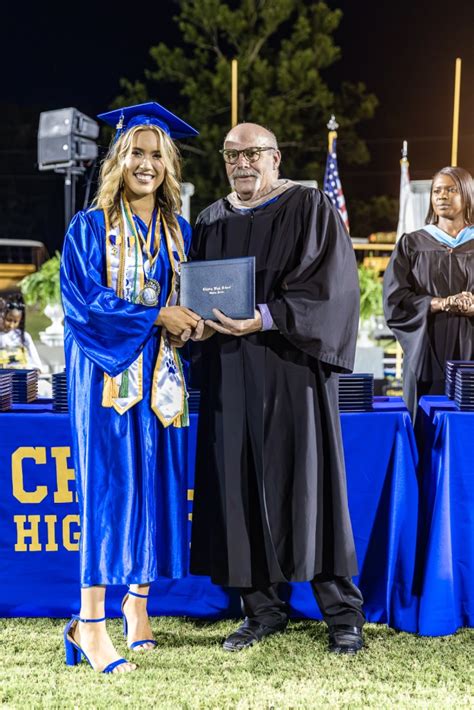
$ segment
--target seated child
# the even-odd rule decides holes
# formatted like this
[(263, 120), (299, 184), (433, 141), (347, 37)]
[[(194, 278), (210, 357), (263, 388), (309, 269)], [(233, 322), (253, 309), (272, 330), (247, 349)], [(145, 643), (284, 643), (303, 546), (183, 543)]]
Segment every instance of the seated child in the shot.
[(30, 334), (25, 331), (25, 306), (20, 296), (9, 297), (0, 304), (0, 368), (35, 369), (41, 372), (42, 364), (39, 355)]

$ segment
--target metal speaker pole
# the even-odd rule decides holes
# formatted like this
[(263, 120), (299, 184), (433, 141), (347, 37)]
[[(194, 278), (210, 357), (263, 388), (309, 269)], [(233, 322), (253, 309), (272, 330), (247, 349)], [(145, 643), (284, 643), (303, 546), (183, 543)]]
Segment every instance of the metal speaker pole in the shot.
[(67, 228), (76, 208), (76, 190), (77, 176), (85, 173), (89, 164), (97, 159), (98, 149), (95, 140), (99, 134), (99, 124), (72, 106), (70, 108), (41, 112), (38, 133), (38, 166), (40, 171), (53, 171), (64, 176), (64, 190), (65, 222)]
[(64, 185), (64, 194), (65, 216), (65, 229), (67, 229), (72, 217), (72, 193), (73, 189), (71, 169), (67, 169), (65, 172)]

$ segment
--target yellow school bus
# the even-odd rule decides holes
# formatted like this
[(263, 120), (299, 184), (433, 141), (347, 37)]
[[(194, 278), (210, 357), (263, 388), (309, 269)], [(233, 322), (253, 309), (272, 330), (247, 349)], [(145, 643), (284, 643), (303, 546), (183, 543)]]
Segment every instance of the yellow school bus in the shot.
[(6, 293), (18, 290), (18, 285), (22, 278), (38, 270), (41, 265), (49, 256), (45, 245), (39, 241), (24, 239), (6, 239), (0, 239), (0, 292)]

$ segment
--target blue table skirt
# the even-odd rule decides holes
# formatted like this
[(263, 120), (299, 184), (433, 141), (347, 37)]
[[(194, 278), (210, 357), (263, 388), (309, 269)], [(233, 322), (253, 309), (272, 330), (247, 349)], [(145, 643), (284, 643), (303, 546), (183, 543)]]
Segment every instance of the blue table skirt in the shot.
[[(47, 411), (48, 406), (43, 403), (12, 413), (0, 414), (0, 485), (3, 492), (0, 498), (0, 616), (67, 616), (79, 609), (78, 552), (79, 525), (70, 456), (70, 433), (68, 416)], [(414, 595), (416, 538), (418, 523), (418, 487), (416, 471), (417, 457), (413, 431), (408, 413), (400, 400), (379, 398), (375, 411), (368, 413), (343, 413), (341, 417), (347, 470), (349, 503), (360, 569), (359, 582), (365, 598), (365, 608), (368, 620), (387, 623), (396, 628), (412, 632), (418, 629), (418, 600)], [(150, 600), (150, 612), (156, 615), (183, 615), (214, 618), (241, 615), (237, 593), (213, 585), (208, 578), (189, 576), (180, 580), (161, 580), (153, 585)], [(321, 618), (308, 583), (288, 585), (285, 592), (295, 616)], [(192, 506), (196, 420), (194, 414), (187, 439), (189, 513)], [(110, 588), (107, 600), (107, 614), (118, 615), (124, 587)], [(22, 538), (22, 529), (32, 531), (33, 537)]]
[(421, 565), (422, 572), (419, 617), (419, 630), (421, 634), (438, 635), (451, 634), (463, 626), (474, 626), (474, 420), (474, 412), (459, 412), (454, 403), (445, 397), (428, 396), (421, 399), (416, 422), (417, 435), (421, 441), (423, 468), (420, 526), (422, 533), (422, 547), (425, 553)]

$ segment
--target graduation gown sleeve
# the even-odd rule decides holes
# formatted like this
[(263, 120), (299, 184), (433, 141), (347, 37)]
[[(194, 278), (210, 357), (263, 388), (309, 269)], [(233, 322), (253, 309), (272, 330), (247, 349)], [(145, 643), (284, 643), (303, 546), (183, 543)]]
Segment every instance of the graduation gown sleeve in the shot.
[(432, 348), (429, 332), (429, 319), (431, 302), (433, 295), (423, 292), (415, 282), (412, 270), (413, 264), (406, 235), (404, 235), (396, 245), (384, 275), (384, 311), (387, 324), (394, 333), (402, 348), (411, 368), (417, 377), (421, 376), (424, 361), (428, 350)]
[(282, 280), (280, 296), (267, 304), (280, 333), (299, 349), (337, 370), (351, 371), (353, 367), (359, 315), (359, 290), (356, 261), (351, 241), (339, 215), (327, 197), (320, 190), (306, 190), (302, 200), (300, 217), (302, 225), (300, 244), (295, 246), (300, 256), (297, 263)]
[(184, 248), (185, 254), (188, 255), (189, 253), (193, 236), (193, 230), (191, 226), (184, 217), (178, 214), (177, 219), (181, 232), (183, 238)]
[(61, 267), (61, 289), (66, 323), (74, 340), (87, 357), (110, 376), (115, 376), (128, 367), (138, 356), (153, 332), (159, 309), (132, 303), (118, 297), (112, 289), (106, 286), (105, 249), (105, 231), (103, 213), (99, 211), (79, 212), (72, 220), (65, 238)]

